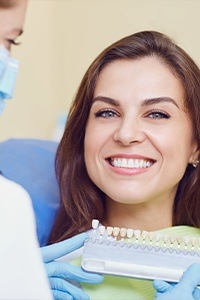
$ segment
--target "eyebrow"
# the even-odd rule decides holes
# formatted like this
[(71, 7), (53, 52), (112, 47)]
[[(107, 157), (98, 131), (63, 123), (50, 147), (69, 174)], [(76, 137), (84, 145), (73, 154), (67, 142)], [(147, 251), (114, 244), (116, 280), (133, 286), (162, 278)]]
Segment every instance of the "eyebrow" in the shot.
[(152, 98), (143, 100), (141, 106), (145, 106), (152, 105), (158, 103), (166, 102), (174, 104), (175, 106), (179, 108), (179, 107), (175, 100), (170, 97), (155, 97), (157, 98)]
[(120, 102), (117, 100), (113, 99), (109, 97), (102, 96), (98, 96), (94, 98), (92, 102), (92, 104), (96, 102), (96, 101), (100, 101), (110, 104), (114, 106), (120, 106)]
[[(155, 104), (162, 103), (166, 102), (171, 103), (177, 107), (179, 108), (175, 100), (169, 97), (157, 97), (155, 98), (151, 98), (143, 100), (141, 104), (142, 108), (144, 106), (154, 105)], [(102, 96), (98, 96), (93, 99), (92, 104), (97, 101), (101, 101), (109, 104), (115, 106), (120, 106), (120, 102), (117, 100), (113, 99), (109, 97)]]

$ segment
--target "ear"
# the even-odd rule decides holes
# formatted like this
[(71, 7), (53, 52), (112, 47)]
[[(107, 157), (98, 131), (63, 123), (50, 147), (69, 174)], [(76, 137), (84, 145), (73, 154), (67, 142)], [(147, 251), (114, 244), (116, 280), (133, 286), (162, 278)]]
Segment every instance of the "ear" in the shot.
[(200, 156), (200, 149), (196, 146), (198, 145), (196, 145), (193, 150), (189, 159), (189, 163), (193, 165), (195, 168), (199, 162)]

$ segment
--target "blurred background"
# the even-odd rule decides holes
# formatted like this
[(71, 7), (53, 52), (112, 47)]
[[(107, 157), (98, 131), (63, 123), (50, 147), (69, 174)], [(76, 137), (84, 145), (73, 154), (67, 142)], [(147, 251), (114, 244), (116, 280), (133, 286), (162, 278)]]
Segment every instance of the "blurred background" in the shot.
[(20, 60), (20, 69), (15, 92), (14, 99), (7, 101), (7, 108), (0, 119), (0, 139), (3, 140), (14, 137), (20, 137), (59, 140), (61, 135), (68, 110), (77, 88), (87, 68), (98, 54), (108, 45), (125, 36), (141, 30), (155, 30), (163, 32), (171, 37), (183, 48), (187, 51), (198, 64), (200, 63), (200, 39), (199, 35), (200, 21), (200, 0), (29, 0), (23, 36), (19, 40), (23, 45), (13, 47), (12, 55)]

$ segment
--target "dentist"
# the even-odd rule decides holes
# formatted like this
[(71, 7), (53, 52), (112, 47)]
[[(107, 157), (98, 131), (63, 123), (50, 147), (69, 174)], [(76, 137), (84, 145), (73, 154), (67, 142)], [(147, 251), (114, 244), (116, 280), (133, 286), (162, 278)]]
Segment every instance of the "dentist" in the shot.
[[(72, 251), (82, 246), (88, 235), (84, 233), (64, 242), (55, 245), (42, 248), (42, 258), (37, 238), (35, 218), (33, 213), (31, 200), (29, 195), (23, 187), (8, 179), (0, 173), (0, 235), (1, 239), (0, 256), (0, 264), (1, 268), (0, 285), (1, 289), (0, 296), (1, 300), (9, 299), (32, 300), (52, 300), (54, 295), (55, 299), (88, 299), (88, 296), (80, 289), (64, 279), (96, 283), (102, 281), (102, 277), (98, 275), (87, 274), (78, 267), (73, 266), (70, 264), (63, 264), (53, 260)], [(4, 110), (7, 100), (13, 97), (19, 65), (19, 61), (11, 56), (11, 47), (18, 44), (17, 39), (23, 32), (23, 26), (27, 5), (27, 0), (0, 0), (0, 116)], [(52, 291), (51, 293), (49, 282), (50, 282)], [(46, 271), (49, 278), (48, 282)]]
[[(1, 240), (0, 255), (0, 264), (1, 268), (0, 285), (1, 286), (0, 299), (27, 299), (48, 300), (52, 299), (48, 281), (46, 276), (41, 257), (35, 232), (35, 221), (31, 205), (31, 200), (28, 194), (22, 187), (0, 174), (0, 236)], [(10, 53), (11, 45), (16, 43), (16, 39), (22, 32), (27, 3), (26, 0), (17, 1), (11, 0), (1, 1), (0, 2), (0, 114), (5, 109), (6, 100), (12, 98), (18, 70), (19, 62), (15, 59), (11, 57)]]

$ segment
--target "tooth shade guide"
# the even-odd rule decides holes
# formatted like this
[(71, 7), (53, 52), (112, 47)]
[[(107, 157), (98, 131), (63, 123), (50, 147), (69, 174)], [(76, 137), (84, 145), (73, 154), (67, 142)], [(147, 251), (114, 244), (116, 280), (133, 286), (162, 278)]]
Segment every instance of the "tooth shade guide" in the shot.
[[(119, 241), (113, 241), (109, 234), (110, 234), (112, 229), (110, 227), (99, 226), (97, 230), (96, 237), (91, 236), (91, 238), (85, 241), (82, 259), (82, 267), (87, 271), (98, 273), (123, 276), (135, 278), (150, 279), (156, 279), (174, 282), (178, 282), (183, 273), (190, 264), (200, 262), (200, 237), (190, 237), (186, 236), (182, 237), (158, 232), (151, 232), (128, 229), (126, 231), (126, 238), (124, 228), (114, 227), (113, 230), (113, 236), (115, 234)], [(120, 238), (121, 234), (126, 239), (127, 237), (127, 242), (121, 242)], [(133, 235), (135, 231), (137, 235)], [(151, 244), (151, 248), (147, 246)], [(108, 243), (106, 239), (110, 240)]]
[(190, 251), (198, 251), (200, 254), (200, 237), (178, 236), (156, 232), (149, 232), (145, 230), (141, 231), (137, 229), (127, 228), (129, 229), (123, 228), (99, 225), (99, 220), (93, 220), (92, 225), (93, 229), (95, 232), (95, 238), (105, 239), (120, 241), (125, 241), (130, 244), (148, 245), (166, 248), (179, 249)]

